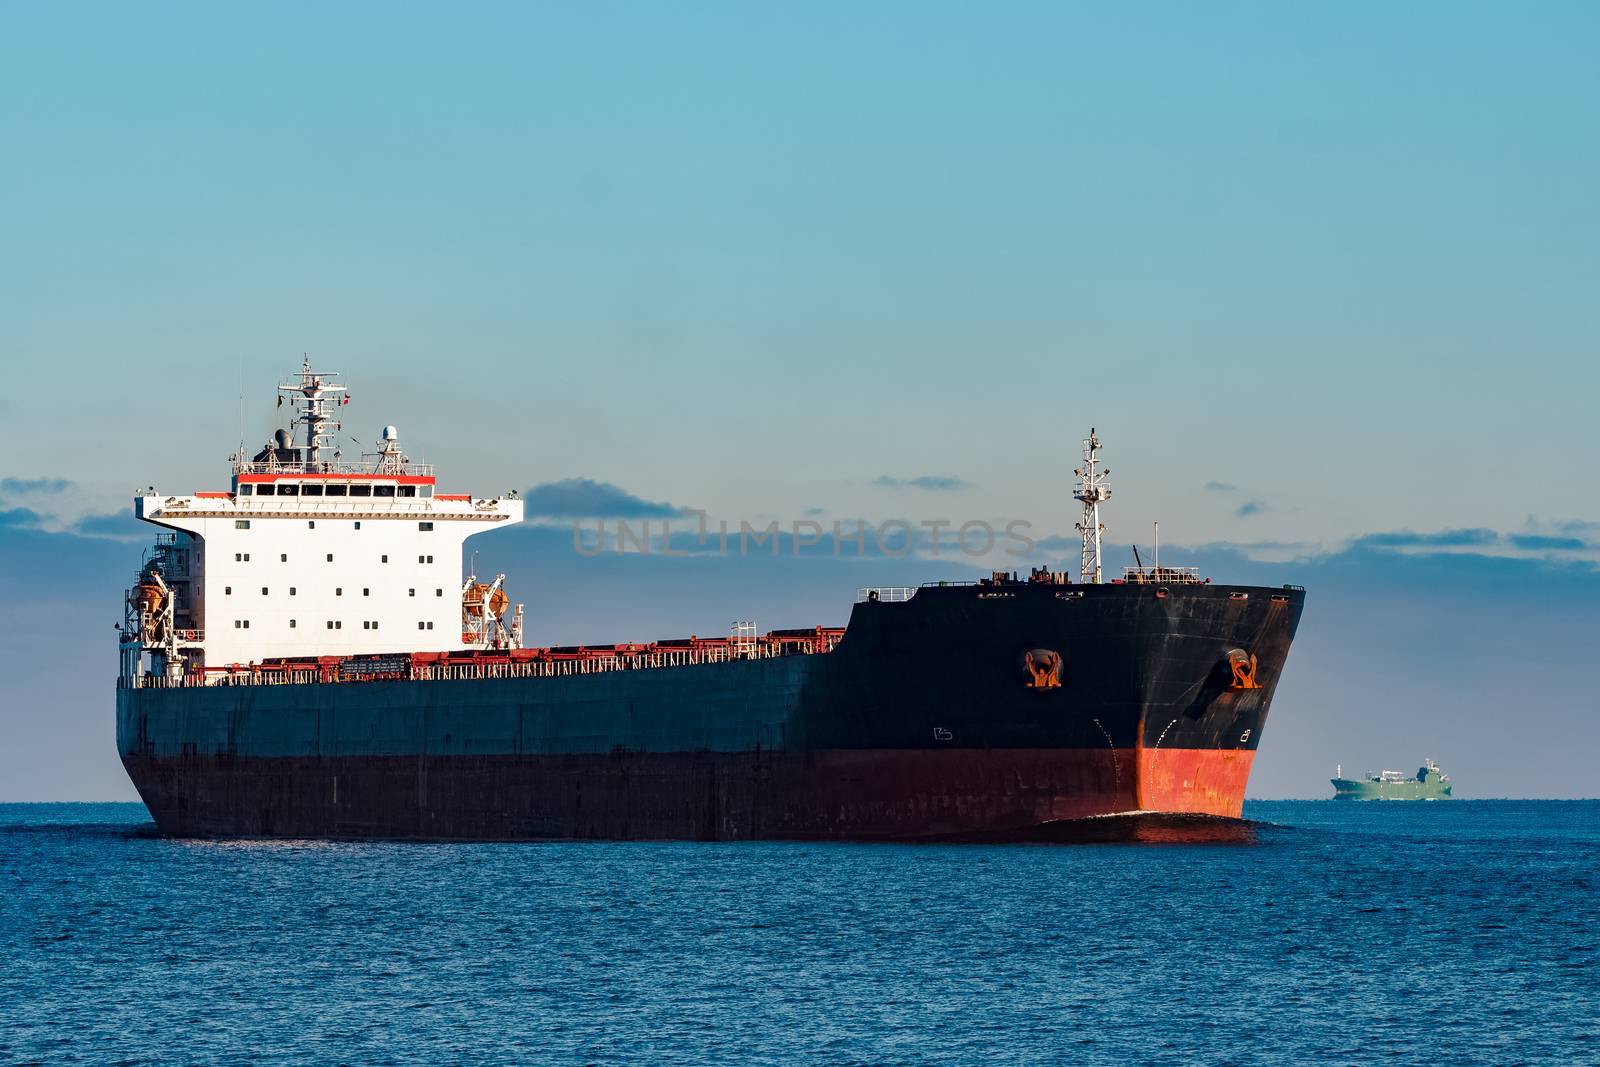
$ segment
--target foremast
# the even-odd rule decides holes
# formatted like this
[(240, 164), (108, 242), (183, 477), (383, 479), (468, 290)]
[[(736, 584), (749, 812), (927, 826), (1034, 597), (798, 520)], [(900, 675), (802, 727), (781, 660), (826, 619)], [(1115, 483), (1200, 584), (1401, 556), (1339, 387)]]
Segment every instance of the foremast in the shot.
[(1099, 512), (1100, 504), (1111, 497), (1111, 489), (1104, 482), (1110, 470), (1100, 468), (1098, 455), (1100, 443), (1095, 430), (1092, 426), (1090, 436), (1082, 442), (1084, 465), (1074, 471), (1080, 481), (1072, 496), (1083, 505), (1082, 519), (1075, 525), (1082, 538), (1082, 550), (1079, 581), (1086, 584), (1101, 584), (1103, 577), (1101, 536), (1105, 528), (1101, 522)]

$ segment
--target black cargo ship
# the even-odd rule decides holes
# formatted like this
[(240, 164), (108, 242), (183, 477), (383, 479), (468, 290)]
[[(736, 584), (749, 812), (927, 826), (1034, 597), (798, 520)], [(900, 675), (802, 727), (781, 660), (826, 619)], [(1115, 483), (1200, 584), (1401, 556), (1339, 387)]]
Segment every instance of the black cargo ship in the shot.
[(195, 836), (516, 840), (554, 838), (1002, 840), (1055, 836), (1094, 817), (1147, 813), (1235, 818), (1304, 603), (1303, 589), (1215, 585), (1184, 568), (1133, 567), (1119, 580), (1101, 580), (1099, 504), (1109, 497), (1091, 434), (1076, 496), (1084, 505), (1084, 559), (1078, 578), (1052, 571), (861, 595), (846, 626), (596, 647), (525, 648), (502, 581), (447, 584), (436, 575), (459, 573), (463, 538), (521, 515), (520, 500), (435, 494), (432, 471), (406, 459), (390, 426), (372, 463), (357, 467), (323, 457), (339, 390), (307, 365), (298, 381), (281, 387), (298, 407), (303, 446), (282, 434), (253, 458), (237, 457), (230, 492), (138, 499), (138, 516), (168, 529), (129, 595), (117, 696), (117, 740), (124, 765), (163, 834)]

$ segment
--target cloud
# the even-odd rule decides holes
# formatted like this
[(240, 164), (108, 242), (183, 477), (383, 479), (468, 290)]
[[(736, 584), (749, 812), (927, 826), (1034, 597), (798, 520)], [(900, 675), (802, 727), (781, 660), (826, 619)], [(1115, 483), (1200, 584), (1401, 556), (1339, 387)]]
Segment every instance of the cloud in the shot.
[(1253, 499), (1241, 504), (1235, 511), (1236, 516), (1242, 518), (1253, 516), (1271, 510), (1269, 505), (1262, 501)]
[(35, 528), (40, 525), (42, 517), (39, 513), (27, 508), (13, 508), (11, 509), (0, 509), (0, 527), (21, 528)]
[(1524, 530), (1531, 534), (1553, 534), (1566, 537), (1582, 537), (1586, 539), (1600, 534), (1600, 522), (1575, 519), (1551, 522), (1542, 520), (1530, 514), (1524, 524)]
[(648, 501), (612, 484), (584, 478), (571, 478), (535, 486), (523, 495), (527, 517), (562, 518), (603, 517), (630, 518), (669, 517), (682, 514), (684, 510), (667, 503)]
[(906, 479), (883, 475), (876, 479), (874, 484), (880, 487), (895, 489), (911, 488), (938, 491), (951, 491), (969, 488), (972, 484), (956, 476), (943, 476), (927, 475)]
[(1207, 491), (1225, 493), (1230, 493), (1238, 491), (1238, 487), (1234, 484), (1217, 481), (1209, 481), (1202, 486)]
[(0, 491), (8, 493), (25, 493), (47, 495), (60, 494), (74, 487), (74, 483), (68, 479), (53, 478), (26, 479), (9, 477), (0, 477)]
[(154, 532), (154, 528), (140, 521), (129, 510), (110, 513), (84, 516), (72, 525), (72, 531), (83, 536), (127, 541), (144, 540)]
[(1529, 534), (1511, 534), (1506, 537), (1507, 543), (1516, 548), (1528, 551), (1581, 551), (1591, 546), (1582, 538)]
[(1382, 548), (1445, 548), (1493, 546), (1501, 541), (1500, 535), (1495, 531), (1484, 528), (1467, 528), (1424, 533), (1410, 531), (1398, 531), (1370, 533), (1355, 539), (1353, 543), (1362, 546)]

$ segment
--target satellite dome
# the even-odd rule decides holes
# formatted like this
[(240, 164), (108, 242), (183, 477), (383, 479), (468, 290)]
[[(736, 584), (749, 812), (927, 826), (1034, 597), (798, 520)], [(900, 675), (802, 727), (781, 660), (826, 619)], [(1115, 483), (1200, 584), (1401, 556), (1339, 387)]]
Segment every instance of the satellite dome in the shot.
[(388, 425), (383, 428), (381, 438), (386, 441), (396, 440), (398, 433), (397, 428), (393, 425)]

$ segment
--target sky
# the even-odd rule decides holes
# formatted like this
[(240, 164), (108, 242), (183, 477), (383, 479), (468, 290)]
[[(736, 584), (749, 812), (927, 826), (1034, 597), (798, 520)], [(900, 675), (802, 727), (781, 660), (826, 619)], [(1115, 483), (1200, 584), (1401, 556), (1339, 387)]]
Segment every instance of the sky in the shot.
[(578, 556), (562, 528), (577, 509), (655, 519), (688, 507), (737, 521), (1025, 520), (1056, 568), (1072, 559), (1071, 471), (1084, 432), (1099, 427), (1116, 494), (1106, 513), (1114, 565), (1160, 520), (1165, 561), (1195, 560), (1220, 580), (1293, 581), (1310, 589), (1307, 612), (1251, 785), (1255, 796), (1323, 795), (1330, 767), (1409, 767), (1432, 755), (1473, 795), (1600, 796), (1600, 708), (1584, 673), (1600, 625), (1600, 506), (1595, 493), (1600, 189), (1600, 7), (1417, 2), (1328, 4), (471, 5), (0, 6), (0, 422), (0, 569), (7, 696), (0, 700), (0, 800), (131, 797), (111, 747), (112, 634), (141, 547), (124, 516), (135, 486), (183, 492), (224, 487), (227, 453), (276, 426), (272, 387), (307, 353), (348, 381), (347, 448), (368, 445), (392, 422), (412, 455), (438, 464), (447, 491), (534, 490), (535, 522), (477, 543), (487, 562), (508, 570), (543, 641), (662, 636), (753, 614), (773, 627), (845, 620), (854, 588), (955, 574), (952, 558), (673, 560)]

